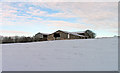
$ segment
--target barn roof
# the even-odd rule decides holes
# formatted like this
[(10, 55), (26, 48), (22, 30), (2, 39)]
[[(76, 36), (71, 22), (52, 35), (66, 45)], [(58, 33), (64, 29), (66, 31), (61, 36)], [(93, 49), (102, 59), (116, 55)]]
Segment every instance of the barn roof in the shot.
[(84, 33), (86, 31), (75, 32), (71, 32), (59, 30), (57, 31), (60, 31), (70, 34), (77, 36), (85, 37), (84, 35), (80, 35), (77, 33)]
[(48, 33), (44, 33), (38, 32), (40, 33), (36, 33), (38, 34), (49, 35)]

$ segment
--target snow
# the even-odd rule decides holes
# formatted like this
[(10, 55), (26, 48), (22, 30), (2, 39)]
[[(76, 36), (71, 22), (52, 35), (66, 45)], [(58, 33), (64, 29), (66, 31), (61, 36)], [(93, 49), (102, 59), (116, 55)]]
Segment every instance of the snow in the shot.
[(92, 39), (66, 40), (47, 41), (41, 42), (25, 43), (7, 44), (3, 44), (2, 46), (3, 58), (3, 71), (118, 71), (118, 40), (115, 36), (115, 38), (108, 38)]
[(38, 34), (49, 35), (48, 33), (44, 33), (38, 32), (40, 33), (36, 33)]
[(85, 33), (85, 31), (80, 31), (82, 32), (78, 31), (80, 32), (72, 32), (64, 31), (60, 30), (60, 31), (70, 34), (77, 36), (86, 37), (84, 35), (80, 35), (77, 33)]
[(2, 45), (0, 45), (0, 73), (2, 72)]
[(78, 32), (70, 32), (68, 33), (74, 35), (78, 36), (85, 37), (84, 35), (79, 35)]

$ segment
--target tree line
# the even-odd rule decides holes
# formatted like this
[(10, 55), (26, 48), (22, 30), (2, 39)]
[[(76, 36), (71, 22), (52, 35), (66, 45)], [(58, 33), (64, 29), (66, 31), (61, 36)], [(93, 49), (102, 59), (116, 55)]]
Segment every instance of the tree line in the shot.
[(43, 39), (38, 38), (34, 37), (31, 37), (19, 36), (8, 37), (4, 36), (6, 37), (1, 37), (0, 39), (0, 43), (4, 43), (2, 44), (7, 43), (20, 43), (31, 42), (42, 41), (46, 41)]
[(18, 43), (31, 42), (33, 41), (33, 38), (31, 37), (27, 37), (23, 36), (19, 37), (20, 36), (15, 36), (13, 37), (2, 37), (1, 40), (2, 43)]

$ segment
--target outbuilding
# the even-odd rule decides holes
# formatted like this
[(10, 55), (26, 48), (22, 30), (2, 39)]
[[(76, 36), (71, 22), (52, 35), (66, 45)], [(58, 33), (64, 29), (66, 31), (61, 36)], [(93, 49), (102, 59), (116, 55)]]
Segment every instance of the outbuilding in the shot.
[(72, 39), (87, 39), (88, 37), (89, 36), (85, 36), (85, 32), (70, 32), (59, 30), (53, 33), (48, 35), (47, 40), (59, 40)]

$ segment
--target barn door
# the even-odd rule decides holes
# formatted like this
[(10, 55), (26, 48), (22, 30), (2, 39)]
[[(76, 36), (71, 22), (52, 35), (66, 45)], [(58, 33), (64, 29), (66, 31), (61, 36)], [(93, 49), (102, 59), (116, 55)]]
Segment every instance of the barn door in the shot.
[(70, 38), (70, 34), (68, 34), (68, 40)]

